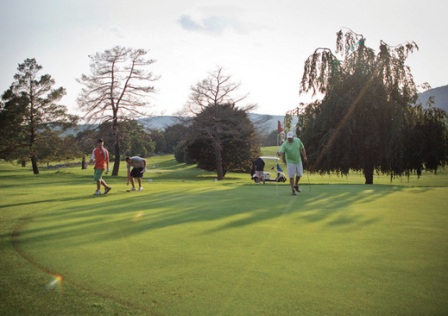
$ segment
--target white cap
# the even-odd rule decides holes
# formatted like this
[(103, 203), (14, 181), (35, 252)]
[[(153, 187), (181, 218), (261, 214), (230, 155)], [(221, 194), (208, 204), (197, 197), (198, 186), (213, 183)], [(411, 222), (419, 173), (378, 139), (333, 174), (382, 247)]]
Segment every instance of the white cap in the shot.
[(294, 136), (293, 132), (288, 132), (287, 137), (288, 138), (294, 138)]

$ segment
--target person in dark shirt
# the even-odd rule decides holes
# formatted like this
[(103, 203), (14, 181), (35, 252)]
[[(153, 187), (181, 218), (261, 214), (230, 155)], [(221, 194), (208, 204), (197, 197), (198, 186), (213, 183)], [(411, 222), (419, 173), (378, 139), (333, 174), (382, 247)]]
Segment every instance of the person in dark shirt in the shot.
[(255, 177), (257, 178), (256, 182), (258, 183), (263, 182), (263, 184), (265, 183), (264, 174), (264, 169), (265, 163), (263, 159), (258, 155), (257, 156), (253, 161), (253, 167), (255, 171)]

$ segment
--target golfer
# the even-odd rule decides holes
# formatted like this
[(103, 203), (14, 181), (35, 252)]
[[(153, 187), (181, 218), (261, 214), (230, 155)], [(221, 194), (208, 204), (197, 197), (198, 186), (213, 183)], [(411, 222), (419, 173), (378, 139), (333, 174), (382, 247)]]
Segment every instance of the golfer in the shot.
[[(138, 156), (134, 156), (132, 157), (126, 157), (127, 167), (127, 180), (128, 178), (127, 184), (128, 186), (130, 182), (132, 186), (132, 187), (129, 191), (136, 191), (134, 178), (137, 179), (139, 186), (138, 191), (142, 191), (143, 190), (142, 183), (142, 179), (143, 175), (146, 171), (146, 166), (147, 162), (146, 159), (142, 158)], [(133, 167), (131, 172), (131, 166)]]
[(261, 155), (257, 155), (255, 159), (253, 161), (253, 168), (255, 172), (256, 182), (256, 183), (260, 184), (262, 181), (264, 185), (265, 184), (264, 173), (264, 168), (265, 164), (264, 160), (259, 156)]
[(112, 188), (102, 179), (102, 175), (105, 169), (106, 171), (106, 175), (109, 171), (109, 154), (108, 150), (104, 146), (104, 142), (101, 138), (97, 140), (97, 146), (92, 152), (90, 160), (88, 164), (95, 162), (94, 169), (94, 179), (96, 183), (97, 188), (94, 195), (100, 195), (101, 193), (100, 189), (102, 184), (105, 189), (104, 194), (107, 194)]
[(282, 144), (280, 149), (277, 153), (277, 155), (285, 155), (285, 160), (286, 160), (289, 179), (292, 192), (292, 195), (296, 195), (296, 192), (300, 192), (299, 185), (298, 186), (300, 179), (303, 175), (303, 167), (302, 160), (301, 156), (303, 156), (304, 161), (307, 162), (307, 158), (305, 148), (303, 144), (300, 139), (294, 136), (293, 132), (288, 132), (287, 136), (287, 140)]

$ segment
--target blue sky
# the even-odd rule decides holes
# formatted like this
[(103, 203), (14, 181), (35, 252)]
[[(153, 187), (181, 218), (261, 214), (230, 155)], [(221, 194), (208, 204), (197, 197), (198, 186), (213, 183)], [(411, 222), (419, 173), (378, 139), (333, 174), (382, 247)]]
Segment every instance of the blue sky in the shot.
[(191, 86), (208, 76), (217, 66), (221, 66), (234, 82), (240, 82), (240, 94), (250, 93), (245, 103), (258, 104), (256, 113), (282, 115), (302, 102), (310, 102), (310, 96), (298, 94), (305, 60), (318, 47), (335, 48), (336, 32), (345, 26), (365, 36), (367, 46), (377, 49), (381, 39), (391, 46), (414, 40), (421, 49), (410, 56), (409, 63), (417, 85), (428, 81), (432, 87), (448, 85), (448, 63), (446, 57), (448, 42), (444, 31), (448, 29), (448, 2), (437, 0), (416, 1), (412, 0), (359, 0), (317, 0), (313, 1), (291, 0), (115, 0), (0, 0), (0, 32), (2, 43), (0, 47), (0, 92), (5, 91), (13, 81), (17, 66), (27, 58), (35, 58), (43, 68), (42, 74), (49, 73), (56, 81), (56, 87), (64, 86), (68, 93), (61, 101), (73, 113), (77, 113), (76, 99), (81, 88), (75, 81), (84, 73), (89, 73), (89, 56), (118, 45), (149, 50), (148, 57), (157, 61), (152, 66), (153, 73), (162, 77), (154, 83), (158, 92), (151, 97), (151, 113), (158, 114), (173, 114), (180, 110), (187, 101)]

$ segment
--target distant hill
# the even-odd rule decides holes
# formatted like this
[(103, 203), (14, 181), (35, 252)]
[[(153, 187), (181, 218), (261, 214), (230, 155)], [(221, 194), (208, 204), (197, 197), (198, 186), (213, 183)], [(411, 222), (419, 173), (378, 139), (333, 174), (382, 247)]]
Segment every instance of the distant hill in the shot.
[(434, 106), (443, 109), (448, 112), (448, 85), (440, 87), (439, 87), (432, 89), (429, 90), (419, 94), (419, 97), (418, 102), (420, 102), (424, 105), (426, 104), (429, 98), (429, 97), (434, 96), (435, 102)]
[[(280, 121), (283, 127), (284, 116), (278, 115), (258, 114), (250, 113), (249, 117), (254, 124), (256, 128), (264, 133), (269, 133), (277, 129), (278, 121)], [(420, 93), (418, 101), (425, 105), (431, 95), (435, 97), (435, 106), (443, 109), (448, 112), (448, 85), (439, 87)], [(171, 125), (175, 124), (178, 119), (174, 116), (156, 116), (140, 119), (139, 122), (147, 128), (162, 130)], [(295, 117), (292, 123), (293, 127), (297, 122), (297, 118)]]
[[(284, 116), (280, 115), (273, 115), (249, 113), (249, 117), (254, 124), (257, 130), (264, 134), (277, 130), (278, 122), (279, 120), (283, 126)], [(420, 93), (418, 101), (425, 105), (431, 95), (435, 97), (435, 106), (443, 109), (448, 112), (448, 85), (439, 87)], [(139, 122), (146, 128), (151, 129), (164, 130), (165, 128), (178, 122), (178, 117), (174, 116), (153, 116), (155, 117), (150, 117), (139, 119)], [(76, 134), (79, 130), (83, 130), (87, 126), (80, 125), (76, 131), (72, 129), (66, 133), (70, 134)], [(294, 117), (292, 124), (293, 128), (297, 123), (297, 117)]]
[[(249, 118), (253, 123), (257, 130), (263, 133), (269, 133), (277, 129), (278, 125), (278, 121), (280, 121), (283, 128), (284, 116), (274, 115), (261, 114), (249, 113)], [(178, 123), (178, 117), (174, 116), (154, 116), (140, 119), (139, 122), (146, 128), (152, 129), (163, 130), (167, 127), (174, 124)], [(295, 117), (292, 123), (293, 127), (297, 122), (297, 118)]]
[[(253, 123), (256, 129), (262, 134), (267, 134), (277, 129), (278, 125), (278, 121), (280, 121), (283, 128), (284, 116), (271, 115), (263, 114), (259, 114), (249, 113), (249, 117)], [(164, 130), (169, 126), (173, 125), (179, 122), (179, 117), (175, 116), (156, 116), (152, 117), (148, 117), (139, 119), (138, 122), (143, 125), (147, 129)], [(92, 125), (80, 124), (75, 128), (71, 128), (62, 134), (65, 135), (76, 135), (78, 132), (83, 131), (89, 128), (92, 128)], [(294, 127), (297, 122), (297, 117), (294, 117), (292, 124)]]

